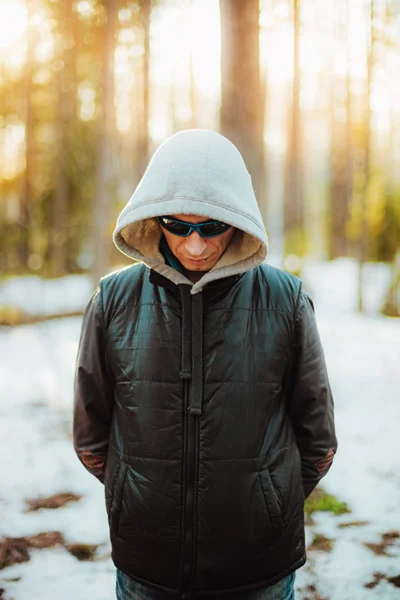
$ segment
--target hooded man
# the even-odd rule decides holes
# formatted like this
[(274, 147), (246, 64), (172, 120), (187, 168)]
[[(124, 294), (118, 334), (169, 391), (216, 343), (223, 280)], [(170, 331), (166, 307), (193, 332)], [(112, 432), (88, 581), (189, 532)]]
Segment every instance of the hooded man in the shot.
[(115, 244), (125, 254), (140, 262), (104, 277), (85, 312), (77, 360), (74, 415), (74, 445), (83, 465), (104, 484), (113, 560), (117, 568), (117, 598), (177, 599), (234, 597), (249, 600), (293, 600), (295, 571), (306, 562), (304, 530), (304, 500), (330, 468), (337, 446), (334, 428), (332, 397), (312, 303), (298, 278), (265, 264), (267, 237), (248, 172), (237, 148), (223, 136), (208, 130), (186, 130), (172, 136), (157, 149), (138, 187), (118, 219), (114, 235)]

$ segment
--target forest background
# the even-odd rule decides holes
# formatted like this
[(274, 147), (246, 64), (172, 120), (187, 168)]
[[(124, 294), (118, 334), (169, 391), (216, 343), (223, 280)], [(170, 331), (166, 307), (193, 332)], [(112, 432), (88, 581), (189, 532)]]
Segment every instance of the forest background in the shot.
[(331, 470), (305, 506), (307, 564), (296, 572), (296, 597), (300, 600), (398, 600), (400, 596), (400, 492), (399, 457), (400, 265), (400, 0), (0, 0), (0, 474), (0, 600), (62, 600), (113, 597), (115, 579), (102, 486), (81, 467), (72, 444), (73, 378), (83, 312), (101, 276), (130, 262), (111, 243), (116, 217), (131, 196), (156, 148), (172, 133), (191, 127), (219, 130), (238, 146), (248, 166), (270, 241), (269, 263), (300, 275), (313, 300), (333, 392), (339, 449)]
[[(117, 214), (131, 196), (157, 146), (173, 132), (194, 127), (216, 129), (235, 142), (245, 158), (270, 239), (271, 261), (299, 274), (303, 258), (310, 255), (322, 259), (353, 256), (361, 267), (366, 261), (383, 261), (392, 267), (392, 277), (383, 311), (390, 315), (399, 315), (400, 157), (400, 0), (195, 0), (0, 0), (0, 269), (3, 275), (36, 274), (46, 278), (90, 271), (95, 282), (110, 269), (127, 263), (112, 245), (111, 237)], [(358, 307), (363, 308), (361, 268)]]

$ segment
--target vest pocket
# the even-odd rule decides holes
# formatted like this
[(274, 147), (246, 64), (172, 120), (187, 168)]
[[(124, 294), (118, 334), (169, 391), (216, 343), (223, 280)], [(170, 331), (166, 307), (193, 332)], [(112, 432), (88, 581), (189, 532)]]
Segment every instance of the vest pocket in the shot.
[(267, 511), (273, 532), (278, 536), (283, 532), (282, 506), (280, 498), (277, 491), (274, 486), (268, 469), (264, 469), (258, 473), (258, 478)]
[(110, 526), (112, 532), (118, 535), (119, 524), (121, 515), (123, 495), (126, 478), (128, 469), (128, 465), (121, 461), (117, 472), (112, 497), (110, 513), (111, 513)]

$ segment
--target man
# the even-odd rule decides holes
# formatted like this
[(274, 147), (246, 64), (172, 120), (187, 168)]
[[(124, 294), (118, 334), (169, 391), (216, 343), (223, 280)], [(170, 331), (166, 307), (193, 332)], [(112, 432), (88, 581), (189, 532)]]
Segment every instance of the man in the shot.
[(311, 301), (298, 278), (263, 263), (267, 253), (267, 237), (247, 170), (239, 152), (225, 137), (208, 130), (187, 130), (170, 137), (156, 152), (137, 189), (119, 217), (113, 238), (120, 251), (141, 262), (104, 277), (85, 312), (77, 361), (75, 386), (74, 439), (76, 452), (86, 468), (104, 484), (113, 558), (117, 571), (117, 598), (224, 598), (293, 600), (295, 572), (306, 560), (304, 536), (304, 500), (328, 470), (337, 448), (333, 417), (333, 401)]

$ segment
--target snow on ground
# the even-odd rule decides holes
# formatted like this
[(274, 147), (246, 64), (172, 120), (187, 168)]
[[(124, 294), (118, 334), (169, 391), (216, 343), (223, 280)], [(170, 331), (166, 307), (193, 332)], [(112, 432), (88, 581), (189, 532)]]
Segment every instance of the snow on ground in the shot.
[[(43, 279), (33, 276), (11, 277), (0, 280), (0, 306), (13, 306), (27, 314), (36, 316), (73, 313), (84, 309), (94, 289), (94, 284), (89, 275), (71, 275), (58, 279)], [(357, 310), (357, 287), (358, 269), (357, 262), (351, 258), (344, 258), (329, 262), (322, 262), (308, 258), (303, 260), (302, 279), (307, 290), (320, 306), (339, 312)], [(377, 312), (381, 306), (390, 281), (391, 273), (390, 265), (383, 263), (367, 263), (363, 266), (362, 279), (366, 312)]]
[[(309, 551), (307, 564), (296, 573), (297, 600), (317, 600), (305, 587), (313, 584), (321, 599), (338, 600), (400, 600), (400, 589), (383, 579), (372, 589), (363, 587), (374, 580), (374, 573), (382, 573), (389, 577), (400, 576), (400, 539), (387, 549), (388, 556), (374, 554), (364, 543), (379, 543), (383, 533), (400, 530), (400, 471), (397, 464), (400, 451), (398, 428), (400, 420), (399, 386), (400, 382), (400, 319), (384, 318), (376, 312), (388, 279), (387, 271), (375, 272), (369, 295), (369, 314), (362, 316), (353, 311), (356, 301), (353, 266), (350, 260), (325, 265), (309, 263), (303, 273), (304, 285), (313, 297), (335, 400), (337, 433), (339, 449), (332, 468), (322, 484), (323, 488), (348, 504), (352, 512), (337, 517), (329, 513), (315, 513), (314, 524), (306, 529), (307, 544), (317, 532), (334, 540), (332, 552)], [(115, 573), (109, 554), (108, 527), (104, 504), (103, 487), (81, 467), (72, 447), (71, 432), (71, 410), (74, 364), (80, 330), (81, 318), (75, 317), (12, 328), (0, 328), (0, 437), (1, 441), (0, 468), (2, 483), (0, 490), (0, 536), (26, 536), (45, 531), (62, 531), (67, 542), (100, 544), (95, 562), (81, 562), (62, 548), (31, 551), (31, 561), (0, 570), (0, 588), (5, 589), (5, 600), (85, 600), (92, 598), (107, 600), (114, 597)], [(72, 492), (83, 498), (56, 510), (44, 509), (27, 513), (25, 499), (49, 496), (58, 492)], [(90, 283), (82, 284), (76, 279), (67, 278), (62, 295), (84, 305), (91, 294)], [(46, 306), (54, 313), (61, 305), (61, 286), (55, 288), (55, 298), (47, 291)], [(340, 524), (366, 520), (366, 525), (339, 528)], [(70, 311), (72, 306), (65, 300), (61, 310)]]
[(22, 311), (26, 314), (36, 316), (71, 313), (83, 310), (90, 298), (93, 286), (91, 278), (86, 275), (70, 275), (62, 278), (45, 280), (36, 275), (20, 277), (11, 277), (0, 281), (0, 306), (12, 306)]
[[(310, 294), (318, 307), (328, 313), (356, 312), (358, 305), (358, 288), (357, 284), (359, 273), (357, 261), (350, 258), (343, 258), (328, 262), (323, 262), (307, 258), (303, 263), (301, 276), (305, 288)], [(383, 263), (365, 263), (362, 270), (362, 283), (364, 311), (369, 314), (378, 313), (384, 302), (386, 292), (389, 286), (391, 278), (391, 270), (390, 265)]]
[[(364, 317), (353, 313), (320, 318), (319, 324), (335, 401), (335, 414), (339, 449), (332, 468), (322, 484), (323, 488), (347, 503), (352, 512), (338, 517), (319, 512), (315, 517), (317, 525), (307, 532), (311, 542), (311, 531), (337, 540), (331, 553), (311, 558), (315, 563), (311, 570), (320, 595), (331, 600), (394, 600), (400, 597), (400, 589), (383, 580), (375, 589), (363, 588), (364, 584), (372, 581), (374, 572), (382, 572), (391, 577), (400, 576), (400, 539), (389, 551), (391, 557), (377, 556), (362, 543), (380, 543), (382, 534), (392, 531), (400, 532), (400, 474), (398, 458), (400, 450), (398, 427), (400, 420), (399, 385), (400, 345), (400, 320), (381, 317)], [(368, 521), (368, 525), (339, 529), (339, 524), (354, 521)]]
[[(6, 590), (5, 600), (62, 600), (94, 598), (105, 600), (113, 597), (115, 570), (109, 557), (108, 527), (104, 504), (102, 485), (87, 473), (77, 459), (72, 446), (71, 431), (71, 402), (74, 364), (81, 322), (81, 318), (70, 318), (56, 321), (0, 330), (0, 354), (3, 358), (0, 367), (0, 435), (2, 451), (0, 455), (0, 471), (2, 475), (2, 485), (0, 489), (0, 537), (6, 536), (15, 537), (31, 535), (45, 531), (62, 531), (67, 543), (81, 543), (100, 544), (99, 553), (107, 558), (96, 562), (80, 562), (64, 549), (32, 551), (32, 561), (0, 570), (0, 587)], [(26, 512), (25, 499), (49, 496), (61, 492), (71, 492), (82, 496), (82, 501), (70, 503), (56, 510), (44, 509), (34, 512)], [(22, 580), (14, 582), (6, 581), (18, 577)]]

